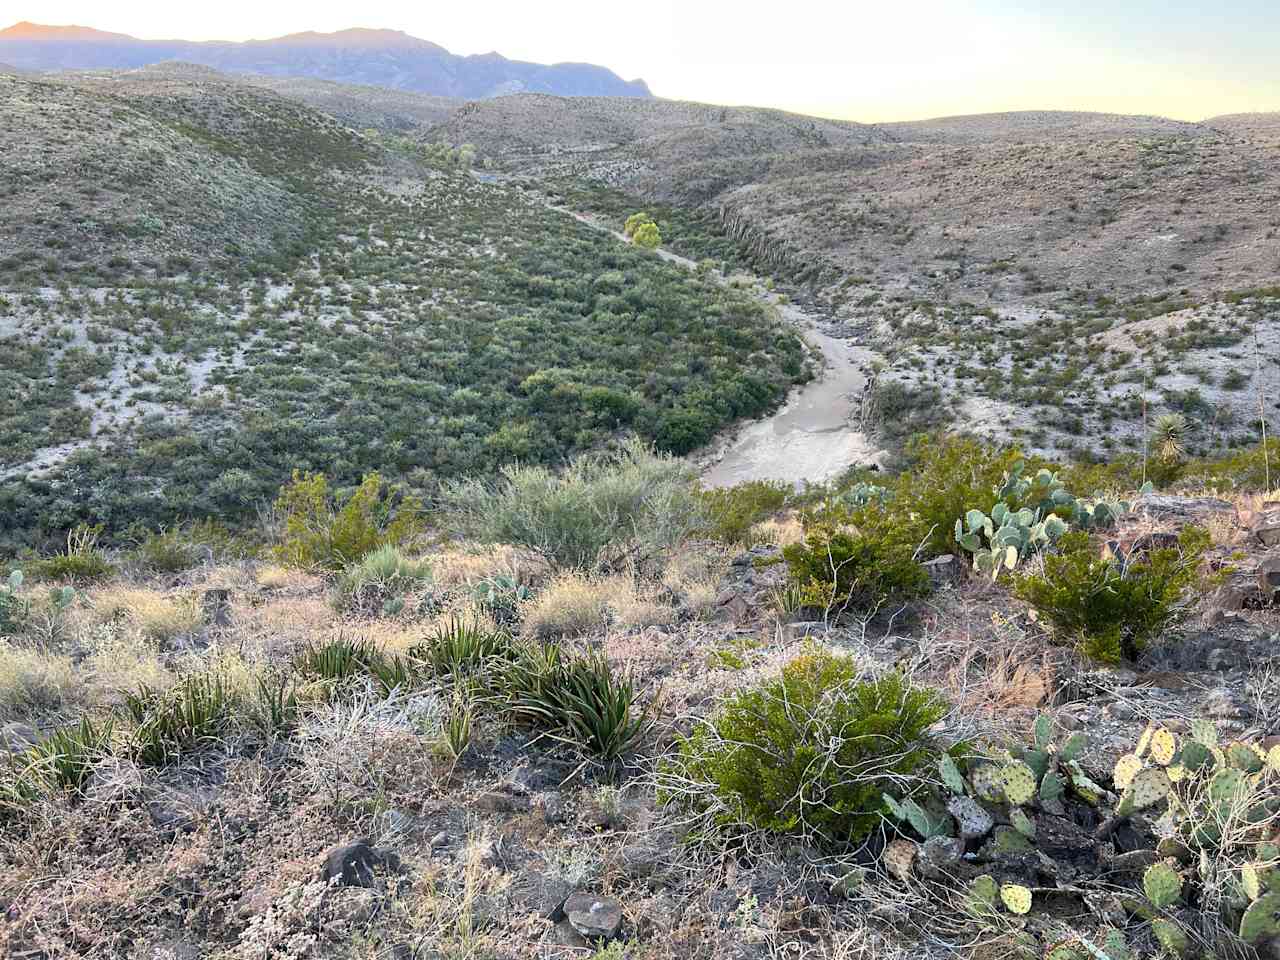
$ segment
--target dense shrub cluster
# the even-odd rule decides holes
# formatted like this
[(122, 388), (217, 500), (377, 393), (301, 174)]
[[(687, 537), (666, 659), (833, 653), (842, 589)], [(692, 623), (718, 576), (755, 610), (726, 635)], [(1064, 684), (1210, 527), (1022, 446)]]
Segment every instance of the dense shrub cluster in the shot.
[(699, 491), (698, 497), (706, 518), (706, 533), (713, 539), (726, 544), (750, 547), (752, 527), (782, 511), (795, 496), (790, 483), (775, 481), (748, 481), (731, 487)]
[(1137, 659), (1183, 612), (1187, 591), (1199, 581), (1202, 556), (1210, 541), (1207, 533), (1200, 528), (1188, 527), (1181, 532), (1177, 546), (1151, 550), (1126, 560), (1101, 556), (1087, 533), (1077, 530), (1062, 537), (1055, 552), (1044, 555), (1042, 570), (1017, 576), (1012, 592), (1029, 603), (1061, 639), (1078, 642), (1084, 654), (1106, 662)]
[(852, 660), (819, 649), (788, 662), (780, 678), (731, 696), (680, 745), (679, 754), (663, 773), (665, 800), (687, 802), (702, 809), (723, 827), (747, 827), (816, 838), (830, 844), (856, 844), (880, 823), (884, 793), (899, 797), (913, 790), (912, 776), (936, 756), (926, 732), (949, 708), (936, 691), (915, 688), (896, 673), (877, 679), (863, 678)]

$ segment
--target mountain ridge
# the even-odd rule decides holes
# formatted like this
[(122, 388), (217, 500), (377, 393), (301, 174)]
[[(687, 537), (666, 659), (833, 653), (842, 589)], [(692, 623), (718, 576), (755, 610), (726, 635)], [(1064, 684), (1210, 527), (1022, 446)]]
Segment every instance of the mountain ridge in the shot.
[(298, 76), (344, 83), (371, 85), (465, 99), (478, 99), (520, 92), (539, 92), (567, 96), (602, 95), (645, 99), (653, 95), (642, 79), (627, 81), (607, 68), (595, 64), (572, 62), (540, 64), (506, 58), (494, 52), (468, 56), (456, 55), (439, 45), (397, 30), (356, 27), (330, 33), (307, 31), (261, 40), (229, 41), (146, 40), (78, 25), (52, 26), (22, 21), (0, 31), (0, 60), (19, 69), (42, 71), (101, 69), (133, 69), (175, 59), (230, 72), (266, 76)]

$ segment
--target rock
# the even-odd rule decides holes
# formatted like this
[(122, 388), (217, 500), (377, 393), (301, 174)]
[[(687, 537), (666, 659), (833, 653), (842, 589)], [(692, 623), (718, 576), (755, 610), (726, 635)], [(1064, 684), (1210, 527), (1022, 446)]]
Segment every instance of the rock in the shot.
[(620, 902), (614, 898), (582, 891), (569, 896), (564, 905), (565, 916), (575, 931), (589, 940), (610, 939), (616, 935), (622, 923), (622, 907)]
[(332, 884), (363, 887), (373, 887), (375, 878), (375, 870), (384, 864), (384, 856), (372, 846), (366, 838), (347, 844), (340, 844), (333, 847), (326, 853), (321, 872), (321, 879)]
[(330, 901), (328, 907), (333, 920), (337, 925), (349, 928), (366, 924), (375, 916), (381, 905), (381, 897), (375, 890), (358, 887), (344, 887)]
[(1280, 546), (1280, 514), (1267, 514), (1255, 522), (1250, 532), (1252, 537), (1265, 546), (1270, 547)]
[(528, 764), (521, 764), (510, 772), (503, 786), (511, 793), (520, 796), (527, 796), (558, 787), (562, 777), (556, 770), (540, 766), (532, 766)]
[(953, 554), (947, 554), (925, 561), (922, 565), (929, 576), (931, 582), (936, 588), (955, 582), (959, 574), (960, 566)]
[[(562, 920), (546, 931), (542, 938), (542, 944), (553, 948), (560, 947), (569, 948), (577, 951), (590, 949), (590, 943), (581, 935), (577, 932), (567, 920)], [(556, 956), (560, 955), (557, 951)]]
[(827, 626), (819, 621), (798, 621), (785, 624), (783, 630), (785, 639), (790, 642), (812, 637), (825, 636), (828, 631)]
[(750, 618), (750, 607), (746, 600), (740, 595), (733, 593), (726, 598), (718, 602), (715, 616), (718, 621), (729, 623), (741, 623)]
[(535, 802), (537, 807), (541, 812), (546, 824), (553, 825), (565, 822), (569, 813), (567, 805), (562, 795), (554, 790), (539, 795)]
[(661, 870), (664, 865), (664, 854), (654, 847), (648, 844), (636, 842), (632, 842), (624, 845), (619, 853), (619, 858), (622, 868), (627, 875), (634, 879), (642, 879), (650, 877)]
[(560, 878), (548, 876), (535, 870), (525, 870), (513, 880), (510, 890), (510, 896), (513, 903), (520, 912), (536, 914), (540, 918), (556, 921), (564, 918), (563, 910), (566, 901), (574, 889), (568, 882)]
[(1115, 856), (1109, 864), (1110, 869), (1116, 872), (1123, 873), (1138, 874), (1143, 872), (1149, 867), (1160, 860), (1159, 854), (1153, 849), (1140, 849)]
[(1222, 513), (1235, 513), (1235, 506), (1225, 501), (1209, 497), (1197, 498), (1172, 496), (1157, 494), (1149, 494), (1140, 498), (1134, 505), (1134, 512), (1144, 512), (1150, 516), (1174, 519), (1201, 521), (1211, 516)]
[(1220, 719), (1240, 719), (1248, 715), (1244, 705), (1240, 703), (1230, 689), (1223, 687), (1208, 692), (1203, 702), (1203, 709), (1209, 717)]
[(1280, 601), (1280, 556), (1269, 556), (1262, 560), (1258, 569), (1258, 585), (1262, 595), (1262, 599), (1269, 605), (1273, 605)]
[(525, 798), (500, 789), (487, 791), (476, 798), (474, 805), (479, 810), (496, 813), (511, 813), (524, 812), (530, 809), (531, 805), (529, 800)]
[(448, 845), (449, 839), (449, 834), (445, 831), (440, 831), (431, 838), (430, 845), (433, 850), (438, 850)]
[(1134, 716), (1135, 712), (1134, 708), (1129, 704), (1123, 701), (1116, 701), (1107, 705), (1103, 710), (1103, 715), (1110, 719), (1121, 720), (1126, 720), (1130, 719)]
[(916, 861), (917, 868), (923, 876), (937, 880), (942, 880), (952, 875), (960, 862), (965, 850), (964, 841), (958, 838), (944, 837), (932, 837), (923, 844)]
[(0, 725), (0, 750), (19, 752), (24, 750), (38, 742), (40, 738), (39, 732), (30, 725), (14, 721)]

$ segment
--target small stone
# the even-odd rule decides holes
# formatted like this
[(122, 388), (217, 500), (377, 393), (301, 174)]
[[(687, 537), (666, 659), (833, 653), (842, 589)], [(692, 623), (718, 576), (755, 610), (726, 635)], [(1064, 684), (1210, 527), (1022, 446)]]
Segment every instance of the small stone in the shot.
[(1205, 712), (1211, 717), (1222, 719), (1239, 719), (1245, 717), (1246, 711), (1242, 704), (1237, 701), (1229, 689), (1222, 687), (1214, 690), (1206, 695), (1203, 705)]
[(819, 621), (798, 621), (784, 625), (784, 633), (785, 639), (790, 642), (796, 641), (807, 638), (824, 636), (828, 632), (826, 625)]
[(622, 907), (620, 902), (614, 898), (581, 891), (569, 897), (563, 907), (569, 923), (580, 934), (590, 940), (609, 939), (616, 935), (622, 923)]
[(575, 930), (568, 920), (562, 920), (547, 930), (542, 937), (542, 944), (549, 946), (570, 948), (576, 950), (589, 949), (590, 945), (587, 940)]
[(541, 811), (545, 822), (551, 825), (562, 823), (567, 819), (568, 813), (567, 805), (563, 797), (560, 793), (552, 791), (540, 794), (536, 802), (538, 807)]
[(917, 868), (922, 875), (933, 879), (942, 880), (951, 875), (963, 856), (965, 848), (964, 840), (957, 838), (939, 836), (931, 838), (924, 843), (916, 860)]
[(530, 807), (529, 801), (523, 797), (516, 796), (511, 793), (498, 790), (490, 790), (480, 795), (475, 802), (475, 807), (484, 811), (496, 813), (513, 813), (527, 811)]
[(433, 850), (439, 849), (445, 847), (449, 841), (449, 834), (442, 830), (434, 835), (430, 841), (430, 845)]
[(384, 858), (365, 838), (349, 844), (340, 844), (333, 847), (326, 853), (321, 873), (321, 879), (331, 883), (348, 886), (373, 887), (375, 869), (383, 864)]
[(1134, 708), (1129, 704), (1123, 701), (1116, 701), (1107, 705), (1103, 710), (1103, 714), (1110, 719), (1121, 720), (1126, 720), (1130, 719), (1134, 716), (1135, 712)]
[(336, 924), (348, 928), (364, 925), (376, 914), (381, 904), (381, 898), (374, 890), (357, 887), (343, 887), (342, 892), (331, 900), (329, 909)]
[(0, 725), (0, 751), (7, 751), (19, 752), (26, 749), (39, 741), (40, 736), (37, 730), (30, 725), (14, 721)]

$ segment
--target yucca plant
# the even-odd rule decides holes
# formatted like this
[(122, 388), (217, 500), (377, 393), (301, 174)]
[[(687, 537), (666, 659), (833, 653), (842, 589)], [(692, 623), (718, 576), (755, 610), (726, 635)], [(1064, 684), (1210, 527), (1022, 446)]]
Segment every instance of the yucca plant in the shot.
[(1153, 437), (1159, 458), (1168, 463), (1180, 462), (1185, 457), (1185, 438), (1190, 426), (1187, 419), (1182, 413), (1167, 413), (1156, 417), (1153, 422)]
[(41, 740), (26, 751), (24, 757), (27, 762), (26, 775), (52, 789), (61, 789), (79, 793), (91, 774), (93, 764), (109, 752), (113, 726), (110, 720), (101, 725), (95, 725), (89, 718), (83, 718), (77, 726), (62, 729)]
[(512, 645), (511, 637), (504, 631), (490, 629), (473, 620), (453, 616), (445, 624), (438, 626), (426, 641), (411, 648), (410, 656), (423, 663), (437, 676), (481, 673), (497, 661), (509, 659)]
[(276, 735), (287, 735), (296, 726), (299, 710), (296, 685), (286, 675), (260, 675), (256, 681), (256, 696), (253, 713), (254, 723), (265, 733)]
[(132, 736), (134, 750), (140, 762), (155, 765), (161, 765), (214, 742), (229, 720), (234, 708), (234, 696), (220, 676), (201, 674), (186, 677), (168, 691), (158, 691), (145, 685), (124, 695), (125, 710), (135, 726)]
[(558, 646), (530, 646), (522, 648), (518, 657), (503, 674), (501, 688), (514, 720), (542, 729), (555, 738), (574, 745), (606, 761), (615, 760), (633, 748), (654, 722), (652, 707), (639, 708), (637, 691), (631, 675), (614, 673), (604, 654), (596, 652), (575, 656), (564, 654)]
[(383, 661), (383, 655), (376, 645), (364, 639), (349, 639), (341, 635), (322, 644), (310, 644), (294, 659), (294, 667), (301, 674), (309, 678), (337, 684), (342, 684), (370, 673), (373, 666)]

